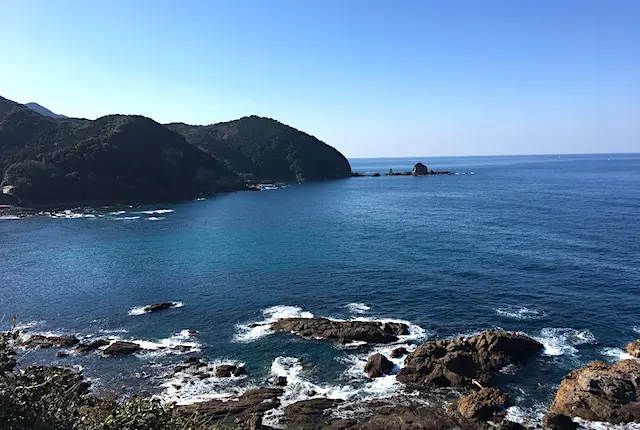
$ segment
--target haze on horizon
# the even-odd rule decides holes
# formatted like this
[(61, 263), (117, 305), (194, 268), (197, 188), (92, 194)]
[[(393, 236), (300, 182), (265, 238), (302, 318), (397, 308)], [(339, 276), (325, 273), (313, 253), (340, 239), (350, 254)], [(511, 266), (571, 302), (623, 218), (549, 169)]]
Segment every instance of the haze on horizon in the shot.
[(0, 1), (0, 50), (3, 65), (0, 69), (0, 95), (21, 103), (36, 102), (59, 114), (93, 119), (110, 113), (141, 114), (163, 123), (211, 124), (253, 114), (274, 118), (318, 137), (350, 157), (418, 156), (617, 152), (640, 152), (640, 2), (633, 0), (548, 0), (412, 1), (398, 2), (367, 0), (186, 1), (116, 0), (109, 2), (23, 0), (18, 2)]

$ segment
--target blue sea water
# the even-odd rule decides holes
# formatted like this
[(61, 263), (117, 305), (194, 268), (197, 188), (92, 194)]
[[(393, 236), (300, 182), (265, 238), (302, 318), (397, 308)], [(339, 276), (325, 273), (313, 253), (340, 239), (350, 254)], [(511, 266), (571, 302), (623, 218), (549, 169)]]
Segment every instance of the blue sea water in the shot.
[[(63, 332), (95, 337), (108, 336), (145, 341), (146, 352), (132, 357), (105, 359), (95, 355), (57, 358), (54, 351), (27, 352), (22, 361), (81, 365), (97, 387), (132, 393), (141, 390), (183, 402), (209, 398), (263, 384), (273, 375), (287, 375), (293, 382), (287, 392), (290, 401), (316, 393), (352, 399), (389, 395), (403, 389), (390, 378), (369, 383), (362, 372), (364, 361), (377, 347), (368, 345), (345, 347), (273, 333), (248, 324), (291, 315), (404, 320), (413, 324), (412, 335), (401, 341), (410, 344), (498, 327), (527, 333), (544, 342), (545, 352), (519, 369), (504, 372), (504, 384), (520, 408), (512, 412), (534, 415), (548, 405), (561, 378), (572, 369), (592, 360), (614, 361), (623, 356), (624, 344), (640, 336), (640, 154), (349, 160), (355, 172), (408, 171), (417, 160), (436, 170), (450, 170), (459, 174), (428, 177), (368, 177), (290, 185), (280, 189), (226, 194), (191, 202), (150, 207), (101, 208), (90, 214), (83, 210), (18, 220), (0, 220), (0, 316), (6, 326), (12, 314), (31, 332)], [(167, 348), (181, 343), (197, 347), (195, 354), (213, 362), (245, 362), (248, 376), (229, 380), (196, 381), (174, 376), (166, 365), (186, 358)], [(181, 307), (153, 314), (140, 314), (139, 307), (161, 301), (180, 301)]]

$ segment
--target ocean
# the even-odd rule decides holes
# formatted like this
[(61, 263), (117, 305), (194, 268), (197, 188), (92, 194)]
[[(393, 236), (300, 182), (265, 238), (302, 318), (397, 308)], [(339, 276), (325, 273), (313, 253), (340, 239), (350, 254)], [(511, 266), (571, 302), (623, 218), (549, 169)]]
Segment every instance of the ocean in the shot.
[[(516, 402), (509, 416), (529, 424), (541, 418), (564, 374), (592, 360), (615, 361), (625, 356), (624, 345), (640, 336), (640, 154), (485, 157), (350, 159), (354, 172), (408, 171), (418, 160), (435, 170), (451, 170), (456, 174), (422, 177), (367, 177), (288, 185), (259, 192), (237, 192), (181, 203), (139, 207), (117, 207), (63, 211), (39, 217), (0, 220), (0, 317), (5, 328), (16, 314), (19, 327), (32, 333), (67, 333), (89, 338), (106, 337), (141, 341), (143, 352), (132, 356), (106, 359), (96, 355), (56, 357), (55, 350), (33, 350), (20, 357), (23, 363), (80, 365), (97, 389), (127, 394), (146, 393), (182, 403), (218, 397), (266, 384), (272, 376), (289, 376), (284, 404), (319, 394), (353, 400), (396, 395), (404, 389), (392, 376), (369, 381), (362, 371), (367, 358), (375, 351), (389, 351), (397, 346), (341, 345), (270, 332), (250, 324), (290, 316), (324, 316), (339, 319), (403, 320), (411, 323), (411, 333), (398, 342), (411, 346), (426, 340), (469, 334), (495, 327), (526, 333), (544, 343), (544, 352), (518, 369), (505, 369), (503, 386)], [(210, 362), (245, 363), (247, 376), (228, 379), (201, 379), (173, 373), (169, 365), (197, 355)], [(174, 300), (178, 307), (150, 315), (141, 310), (146, 304)], [(191, 352), (173, 350), (174, 345), (187, 345)]]

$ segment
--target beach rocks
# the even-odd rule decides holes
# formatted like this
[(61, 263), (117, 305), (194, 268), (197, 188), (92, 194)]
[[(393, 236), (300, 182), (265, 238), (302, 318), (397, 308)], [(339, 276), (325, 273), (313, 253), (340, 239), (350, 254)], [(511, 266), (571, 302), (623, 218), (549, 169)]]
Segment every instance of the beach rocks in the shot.
[(216, 366), (215, 373), (216, 377), (220, 377), (225, 378), (233, 376), (240, 376), (245, 374), (245, 368), (242, 366), (238, 366), (231, 364), (224, 364)]
[(506, 396), (503, 392), (496, 388), (484, 388), (479, 391), (462, 398), (458, 403), (458, 411), (464, 418), (486, 421), (492, 418), (495, 413), (504, 409), (506, 402)]
[(640, 362), (633, 360), (623, 360), (611, 366), (601, 362), (594, 362), (573, 371), (563, 379), (557, 392), (555, 399), (550, 408), (550, 413), (565, 415), (569, 417), (578, 417), (592, 421), (603, 421), (615, 424), (629, 422), (640, 422)]
[(507, 365), (519, 363), (536, 354), (543, 347), (540, 343), (524, 335), (494, 330), (489, 330), (474, 336), (425, 342), (405, 358), (404, 366), (397, 375), (397, 379), (402, 382), (408, 384), (443, 387), (452, 386), (471, 386), (474, 380), (483, 385), (490, 384), (495, 373)]
[(140, 350), (141, 346), (137, 343), (122, 341), (116, 341), (107, 347), (103, 352), (106, 355), (126, 355), (134, 353)]
[(87, 353), (109, 345), (111, 342), (106, 339), (97, 339), (89, 343), (81, 343), (76, 346), (75, 352), (80, 353)]
[(144, 311), (149, 313), (163, 310), (171, 308), (176, 306), (176, 304), (172, 302), (160, 302), (162, 303), (157, 303), (145, 306)]
[(392, 358), (398, 358), (408, 354), (408, 350), (404, 347), (398, 347), (391, 351), (390, 356)]
[(429, 172), (427, 166), (426, 166), (420, 162), (419, 162), (413, 167), (412, 171), (412, 175), (415, 176), (423, 176), (428, 174)]
[(390, 343), (398, 340), (398, 336), (409, 334), (408, 326), (404, 323), (392, 322), (360, 321), (336, 321), (323, 318), (285, 318), (271, 324), (271, 329), (277, 332), (286, 332), (305, 337), (334, 340), (344, 343), (355, 341), (361, 341), (375, 343)]
[(394, 367), (394, 364), (384, 356), (378, 353), (371, 356), (365, 366), (364, 370), (367, 375), (371, 378), (376, 378), (391, 373)]
[(78, 343), (79, 341), (76, 337), (71, 335), (53, 336), (49, 336), (39, 335), (35, 334), (30, 336), (30, 337), (22, 342), (21, 345), (28, 348), (42, 348), (63, 347), (67, 347), (72, 346)]
[(546, 415), (543, 419), (543, 427), (548, 430), (576, 430), (581, 427), (576, 423), (569, 417), (565, 415), (559, 414), (555, 414), (551, 413)]
[(240, 396), (228, 399), (222, 400), (217, 399), (178, 407), (177, 411), (187, 417), (191, 417), (195, 414), (204, 421), (210, 423), (215, 423), (220, 426), (253, 420), (262, 421), (258, 418), (265, 412), (271, 409), (277, 408), (280, 404), (279, 396), (283, 394), (283, 390), (279, 388), (258, 388), (246, 392)]
[(344, 401), (343, 400), (323, 398), (316, 398), (297, 402), (286, 407), (284, 413), (285, 420), (287, 428), (304, 430), (307, 429), (317, 429), (326, 428), (330, 423), (327, 411), (333, 408)]
[(632, 356), (636, 358), (640, 358), (640, 339), (629, 343), (626, 346), (626, 352)]

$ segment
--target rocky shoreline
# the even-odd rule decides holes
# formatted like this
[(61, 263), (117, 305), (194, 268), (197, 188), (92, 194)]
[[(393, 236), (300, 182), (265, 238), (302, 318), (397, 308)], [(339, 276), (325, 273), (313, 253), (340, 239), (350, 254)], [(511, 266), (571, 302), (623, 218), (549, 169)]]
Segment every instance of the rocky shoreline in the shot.
[[(524, 334), (499, 330), (487, 330), (475, 335), (423, 342), (412, 351), (399, 347), (386, 354), (372, 354), (363, 370), (370, 379), (391, 376), (408, 388), (403, 393), (386, 398), (368, 399), (354, 402), (310, 392), (307, 399), (291, 402), (284, 395), (290, 382), (283, 376), (273, 378), (265, 386), (248, 389), (240, 394), (175, 407), (174, 413), (182, 417), (192, 417), (222, 426), (213, 428), (253, 429), (266, 428), (300, 429), (482, 429), (524, 429), (524, 425), (507, 420), (506, 407), (513, 405), (512, 400), (501, 388), (495, 378), (504, 367), (522, 364), (538, 355), (544, 346)], [(591, 363), (568, 374), (562, 381), (542, 425), (546, 430), (580, 429), (579, 419), (617, 424), (640, 421), (640, 361), (628, 358), (610, 366), (600, 362)], [(409, 332), (408, 325), (401, 323), (351, 320), (343, 321), (320, 318), (283, 318), (269, 324), (272, 331), (308, 338), (343, 343), (359, 341), (375, 344), (391, 343)], [(140, 345), (133, 342), (101, 338), (86, 343), (72, 336), (31, 335), (17, 343), (22, 348), (72, 348), (58, 350), (73, 354), (95, 352), (104, 357), (133, 354), (140, 350)], [(197, 357), (191, 356), (173, 368), (175, 373), (186, 374), (204, 380), (211, 378), (240, 378), (246, 374), (245, 366), (235, 363), (209, 364)], [(640, 340), (627, 345), (627, 353), (640, 359)], [(163, 311), (172, 307), (171, 301), (147, 306), (149, 310)], [(399, 369), (389, 360), (405, 356)], [(83, 380), (81, 373), (73, 373), (74, 385)], [(40, 368), (40, 372), (60, 372), (59, 368)]]

